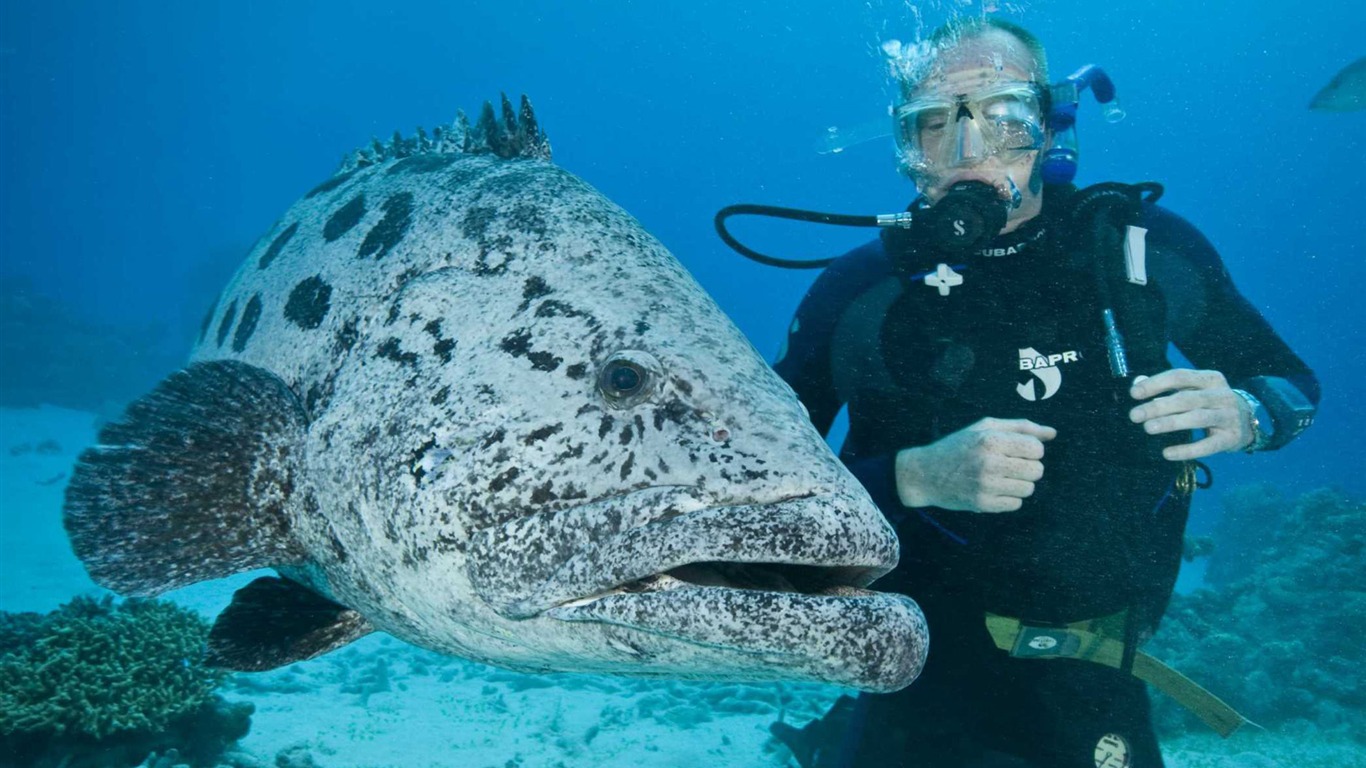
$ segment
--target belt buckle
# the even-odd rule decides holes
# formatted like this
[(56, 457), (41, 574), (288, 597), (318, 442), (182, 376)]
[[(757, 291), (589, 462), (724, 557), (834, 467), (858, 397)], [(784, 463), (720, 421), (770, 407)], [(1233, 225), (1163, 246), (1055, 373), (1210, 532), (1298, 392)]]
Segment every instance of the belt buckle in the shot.
[(1014, 646), (1011, 651), (1011, 656), (1018, 658), (1066, 658), (1075, 657), (1080, 651), (1081, 642), (1078, 636), (1066, 628), (1037, 627), (1022, 624)]

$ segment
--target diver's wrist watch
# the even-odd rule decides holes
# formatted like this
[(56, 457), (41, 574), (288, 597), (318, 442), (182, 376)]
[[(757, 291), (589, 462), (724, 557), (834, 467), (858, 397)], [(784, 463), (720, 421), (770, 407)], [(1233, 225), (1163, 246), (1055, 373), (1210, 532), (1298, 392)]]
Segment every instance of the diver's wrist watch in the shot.
[(1247, 391), (1239, 389), (1231, 390), (1242, 398), (1249, 406), (1250, 430), (1253, 436), (1251, 442), (1242, 449), (1249, 454), (1262, 449), (1270, 443), (1274, 432), (1274, 426), (1269, 413), (1259, 399)]

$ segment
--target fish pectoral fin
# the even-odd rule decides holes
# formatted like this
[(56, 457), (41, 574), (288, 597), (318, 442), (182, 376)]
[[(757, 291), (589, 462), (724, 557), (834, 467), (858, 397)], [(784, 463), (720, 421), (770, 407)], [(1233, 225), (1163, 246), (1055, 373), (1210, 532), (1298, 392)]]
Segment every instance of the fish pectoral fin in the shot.
[(289, 565), (308, 560), (305, 552), (289, 533), (291, 525), (287, 512), (292, 500), (307, 421), (305, 411), (286, 383), (269, 371), (232, 360), (195, 364), (166, 378), (150, 393), (130, 405), (122, 418), (102, 428), (96, 445), (81, 453), (66, 494), (63, 518), (74, 551), (97, 583), (127, 595), (152, 596), (178, 587), (262, 567)]
[(330, 600), (296, 581), (274, 577), (261, 577), (236, 592), (231, 603), (218, 617), (210, 632), (206, 662), (210, 665), (240, 671), (264, 671), (316, 657), (350, 643), (374, 631), (372, 625), (356, 611)]

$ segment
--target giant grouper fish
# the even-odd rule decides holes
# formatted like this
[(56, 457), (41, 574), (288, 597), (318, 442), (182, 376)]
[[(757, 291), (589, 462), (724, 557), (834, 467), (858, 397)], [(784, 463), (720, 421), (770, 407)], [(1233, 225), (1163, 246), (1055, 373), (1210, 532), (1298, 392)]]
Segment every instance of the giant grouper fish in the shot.
[(487, 103), (479, 120), (363, 149), (290, 208), (253, 249), (217, 301), (184, 368), (134, 404), (81, 455), (67, 492), (64, 516), (72, 546), (96, 582), (125, 595), (145, 596), (254, 569), (276, 569), (239, 590), (209, 633), (209, 662), (231, 669), (262, 670), (313, 657), (377, 630), (434, 651), (524, 671), (567, 671), (717, 681), (811, 680), (885, 692), (908, 686), (922, 668), (928, 641), (923, 615), (910, 598), (863, 589), (898, 562), (897, 538), (868, 495), (828, 449), (794, 395), (674, 257), (635, 220), (580, 179), (551, 163), (549, 146), (525, 97), (517, 111), (504, 96), (500, 115)]

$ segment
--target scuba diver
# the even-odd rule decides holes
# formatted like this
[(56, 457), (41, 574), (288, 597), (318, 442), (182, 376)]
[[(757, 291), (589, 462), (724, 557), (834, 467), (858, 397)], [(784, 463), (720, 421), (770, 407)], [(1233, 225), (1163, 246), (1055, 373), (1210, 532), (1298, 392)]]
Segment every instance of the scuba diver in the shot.
[[(1153, 203), (1162, 190), (1156, 184), (1072, 186), (1076, 149), (1069, 141), (1077, 94), (1089, 86), (1101, 102), (1113, 98), (1113, 85), (1094, 67), (1050, 88), (1042, 45), (1030, 32), (1008, 22), (978, 17), (945, 25), (900, 69), (894, 133), (904, 169), (921, 193), (905, 212), (877, 217), (882, 236), (829, 263), (799, 306), (774, 369), (791, 385), (824, 435), (847, 405), (850, 427), (840, 455), (899, 532), (901, 563), (877, 588), (911, 595), (924, 609), (932, 640), (922, 678), (900, 692), (844, 697), (823, 717), (800, 729), (779, 722), (773, 729), (805, 766), (1001, 766), (1149, 768), (1163, 764), (1150, 716), (1145, 681), (1172, 695), (1225, 735), (1244, 721), (1224, 703), (1138, 649), (1157, 627), (1175, 585), (1191, 493), (1201, 480), (1197, 460), (1221, 452), (1276, 450), (1310, 426), (1320, 396), (1316, 376), (1236, 289), (1213, 246), (1190, 223)], [(725, 215), (759, 212), (754, 205), (718, 213), (718, 230), (734, 246), (772, 264), (793, 265), (740, 247), (723, 228)], [(1176, 368), (1167, 360), (1170, 343), (1198, 369)], [(841, 216), (812, 214), (798, 218), (842, 224)]]

